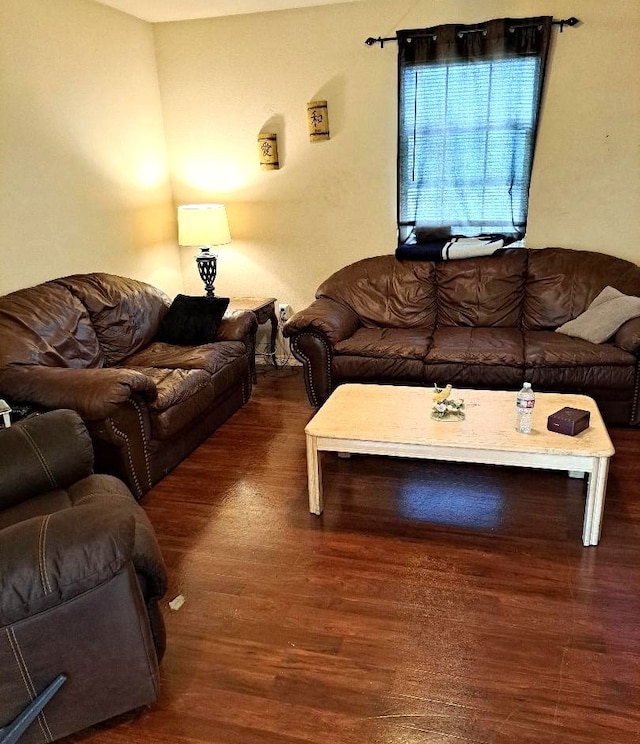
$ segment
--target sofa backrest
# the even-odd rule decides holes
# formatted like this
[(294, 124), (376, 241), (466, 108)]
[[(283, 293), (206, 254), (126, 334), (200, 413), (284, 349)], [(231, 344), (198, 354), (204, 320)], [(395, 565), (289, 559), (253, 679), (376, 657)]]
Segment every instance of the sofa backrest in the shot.
[(316, 298), (326, 297), (351, 308), (365, 327), (426, 328), (459, 326), (476, 327), (509, 327), (536, 330), (554, 329), (583, 313), (605, 286), (611, 285), (625, 294), (640, 296), (640, 267), (630, 261), (600, 253), (560, 248), (508, 249), (499, 255), (437, 262), (427, 261), (398, 261), (393, 254), (362, 259), (334, 273), (317, 289)]
[(37, 286), (16, 291), (0, 298), (0, 368), (12, 365), (31, 365), (82, 368), (103, 366), (104, 361), (101, 348), (88, 313), (84, 305), (63, 286), (55, 282), (48, 282)]
[(87, 310), (100, 345), (106, 366), (113, 366), (150, 343), (156, 333), (161, 319), (170, 305), (169, 299), (164, 292), (142, 281), (104, 273), (93, 273), (57, 279), (55, 283), (67, 289)]
[(625, 294), (640, 296), (640, 267), (626, 260), (600, 253), (560, 248), (546, 248), (537, 250), (530, 250), (523, 308), (523, 327), (528, 330), (554, 329), (584, 312), (597, 295), (609, 284)]
[(501, 255), (439, 262), (436, 266), (437, 302), (438, 308), (437, 323), (439, 327), (461, 326), (472, 327), (519, 327), (527, 268), (527, 251), (515, 248)]
[(423, 327), (434, 328), (436, 312), (435, 264), (429, 262), (399, 262), (391, 255), (363, 259), (345, 267), (332, 275), (316, 291), (316, 298), (326, 297), (349, 307), (358, 315), (365, 327), (389, 327), (402, 328)]

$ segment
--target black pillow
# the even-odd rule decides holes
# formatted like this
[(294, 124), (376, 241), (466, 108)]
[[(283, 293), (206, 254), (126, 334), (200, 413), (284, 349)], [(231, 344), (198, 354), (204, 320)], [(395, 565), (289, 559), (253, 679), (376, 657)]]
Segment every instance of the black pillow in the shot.
[(155, 340), (171, 344), (191, 346), (204, 344), (213, 342), (219, 325), (229, 304), (229, 298), (219, 297), (207, 297), (189, 296), (178, 294), (160, 323)]

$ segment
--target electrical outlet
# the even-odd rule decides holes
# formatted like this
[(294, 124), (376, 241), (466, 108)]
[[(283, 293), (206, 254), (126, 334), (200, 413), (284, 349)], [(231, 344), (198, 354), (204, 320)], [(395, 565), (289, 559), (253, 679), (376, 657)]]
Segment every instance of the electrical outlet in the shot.
[(290, 314), (290, 305), (286, 303), (279, 303), (278, 306), (279, 319), (282, 321), (286, 321)]

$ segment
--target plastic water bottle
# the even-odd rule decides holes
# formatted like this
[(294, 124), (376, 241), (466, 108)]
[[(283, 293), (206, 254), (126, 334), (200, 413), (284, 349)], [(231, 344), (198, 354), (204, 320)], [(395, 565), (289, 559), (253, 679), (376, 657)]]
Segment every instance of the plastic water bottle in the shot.
[(525, 382), (522, 388), (517, 395), (516, 430), (521, 433), (530, 433), (532, 429), (533, 412), (535, 403), (535, 396), (533, 391), (529, 382)]

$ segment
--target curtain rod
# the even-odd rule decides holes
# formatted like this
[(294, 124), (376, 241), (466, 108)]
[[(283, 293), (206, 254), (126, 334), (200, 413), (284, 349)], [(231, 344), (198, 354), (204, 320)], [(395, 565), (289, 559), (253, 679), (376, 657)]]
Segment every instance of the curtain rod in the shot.
[[(383, 48), (386, 42), (390, 42), (397, 41), (397, 36), (392, 37), (378, 37), (376, 38), (370, 37), (365, 40), (365, 44), (369, 46), (379, 43), (381, 48)], [(572, 27), (577, 25), (580, 21), (575, 17), (570, 17), (570, 18), (552, 21), (552, 25), (556, 25), (560, 27), (560, 32), (562, 33), (565, 25), (566, 26)], [(536, 24), (520, 24), (519, 25), (515, 25), (511, 28), (520, 28)], [(466, 32), (471, 34), (472, 30)]]

